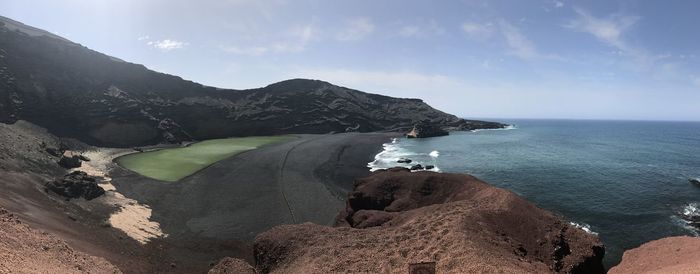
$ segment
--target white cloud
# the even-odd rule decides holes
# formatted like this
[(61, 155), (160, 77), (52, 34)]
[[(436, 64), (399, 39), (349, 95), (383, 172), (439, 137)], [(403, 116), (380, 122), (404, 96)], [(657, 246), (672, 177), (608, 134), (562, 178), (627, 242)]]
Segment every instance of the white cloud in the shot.
[(138, 41), (142, 41), (150, 39), (151, 38), (147, 35), (143, 35), (145, 36), (141, 36), (137, 38)]
[(559, 1), (555, 0), (554, 3), (554, 4), (556, 8), (560, 8), (564, 7), (564, 3), (561, 1)]
[(586, 11), (580, 8), (573, 8), (577, 15), (577, 18), (569, 22), (569, 23), (566, 27), (579, 31), (591, 34), (600, 40), (624, 52), (633, 52), (637, 50), (630, 46), (623, 39), (623, 33), (635, 24), (639, 20), (639, 16), (621, 15), (615, 15), (605, 19), (594, 17)]
[(530, 59), (540, 56), (537, 52), (533, 43), (526, 37), (515, 27), (506, 21), (504, 20), (499, 20), (498, 24), (499, 24), (500, 31), (504, 38), (506, 43), (510, 49), (509, 53), (524, 59)]
[(255, 45), (240, 46), (234, 45), (220, 46), (220, 49), (226, 52), (243, 55), (257, 56), (269, 53), (295, 53), (304, 51), (310, 42), (317, 38), (316, 31), (310, 23), (309, 25), (293, 28), (269, 41), (262, 41)]
[(161, 50), (165, 51), (169, 51), (171, 50), (184, 48), (189, 43), (168, 39), (163, 39), (165, 40), (150, 41), (147, 43), (148, 45)]
[(445, 33), (445, 30), (436, 23), (438, 22), (432, 20), (425, 24), (418, 24), (406, 25), (400, 28), (397, 34), (402, 37), (409, 38), (421, 37), (441, 35)]
[(373, 32), (375, 28), (374, 24), (372, 23), (370, 19), (362, 17), (349, 20), (346, 24), (345, 28), (336, 34), (335, 38), (340, 41), (357, 41), (362, 39)]
[(465, 22), (461, 25), (461, 29), (472, 38), (481, 38), (479, 39), (488, 38), (493, 33), (494, 27), (492, 23), (485, 23), (483, 24), (471, 22)]

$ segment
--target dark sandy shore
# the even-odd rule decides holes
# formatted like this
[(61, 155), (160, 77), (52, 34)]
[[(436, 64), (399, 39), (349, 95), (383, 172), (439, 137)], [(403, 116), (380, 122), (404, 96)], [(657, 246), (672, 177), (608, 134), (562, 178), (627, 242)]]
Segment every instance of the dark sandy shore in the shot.
[(272, 145), (244, 153), (222, 161), (178, 182), (163, 182), (144, 177), (124, 169), (115, 170), (110, 175), (118, 191), (128, 197), (150, 206), (152, 210), (152, 220), (159, 223), (162, 230), (168, 237), (153, 241), (147, 245), (161, 245), (169, 247), (163, 252), (182, 265), (177, 268), (183, 271), (202, 271), (208, 268), (209, 264), (225, 256), (249, 258), (252, 254), (250, 247), (253, 239), (257, 234), (277, 225), (310, 222), (321, 224), (331, 224), (337, 212), (345, 206), (344, 198), (351, 189), (354, 178), (366, 176), (369, 172), (365, 165), (382, 149), (381, 145), (397, 134), (377, 133), (348, 133), (328, 135), (299, 135), (299, 138), (286, 143)]

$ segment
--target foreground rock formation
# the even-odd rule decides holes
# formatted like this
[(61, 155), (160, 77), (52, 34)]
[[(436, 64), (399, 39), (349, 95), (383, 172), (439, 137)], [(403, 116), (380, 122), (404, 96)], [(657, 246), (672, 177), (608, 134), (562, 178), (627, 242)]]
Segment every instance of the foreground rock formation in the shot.
[(613, 274), (660, 273), (668, 273), (683, 274), (700, 273), (700, 238), (696, 237), (682, 236), (680, 237), (670, 237), (657, 240), (646, 243), (637, 248), (626, 251), (623, 256), (621, 263), (611, 269), (608, 273)]
[(35, 230), (25, 224), (15, 216), (0, 207), (0, 273), (121, 273), (121, 271), (102, 258), (91, 256), (74, 250), (63, 241), (53, 235)]
[(357, 180), (355, 189), (349, 196), (346, 209), (339, 213), (335, 228), (309, 223), (279, 226), (259, 235), (255, 242), (255, 260), (258, 273), (405, 273), (411, 263), (435, 262), (439, 273), (604, 273), (602, 262), (604, 248), (597, 236), (584, 232), (551, 213), (537, 207), (509, 191), (491, 186), (470, 175), (412, 172), (402, 167), (375, 172), (368, 177)]
[(60, 179), (56, 179), (45, 184), (45, 187), (48, 193), (49, 190), (68, 199), (75, 198), (84, 198), (87, 200), (91, 200), (105, 194), (105, 190), (98, 185), (98, 178), (94, 176), (91, 176), (81, 171), (73, 171)]

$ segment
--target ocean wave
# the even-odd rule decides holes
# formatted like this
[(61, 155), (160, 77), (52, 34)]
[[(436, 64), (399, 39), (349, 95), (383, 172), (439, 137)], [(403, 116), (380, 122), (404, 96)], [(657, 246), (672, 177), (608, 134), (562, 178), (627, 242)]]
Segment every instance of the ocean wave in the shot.
[[(429, 153), (422, 153), (414, 152), (402, 145), (402, 142), (397, 138), (393, 138), (391, 142), (383, 144), (383, 150), (377, 154), (375, 156), (373, 161), (368, 163), (367, 166), (372, 172), (377, 170), (395, 167), (401, 167), (410, 168), (415, 165), (419, 164), (423, 166), (430, 165), (434, 167), (428, 171), (440, 172), (441, 171), (437, 164), (437, 159), (439, 156), (439, 152), (435, 150)], [(399, 159), (411, 159), (411, 163), (399, 163)]]
[(686, 229), (690, 231), (696, 236), (700, 236), (700, 203), (689, 203), (679, 212), (679, 216), (682, 222), (682, 226)]
[(598, 235), (598, 233), (591, 230), (591, 229), (590, 225), (583, 223), (570, 222), (571, 225), (586, 232), (587, 233), (594, 235)]
[(479, 129), (471, 130), (470, 132), (488, 131), (501, 130), (512, 130), (517, 129), (516, 125), (507, 125), (507, 126), (503, 128), (487, 129)]

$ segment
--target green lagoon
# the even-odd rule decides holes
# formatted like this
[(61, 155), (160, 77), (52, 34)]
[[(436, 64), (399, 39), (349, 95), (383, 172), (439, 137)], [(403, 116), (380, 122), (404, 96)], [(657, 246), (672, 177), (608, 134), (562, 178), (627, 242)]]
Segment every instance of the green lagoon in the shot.
[(259, 137), (244, 137), (236, 138), (216, 139), (199, 142), (185, 147), (169, 148), (152, 151), (131, 154), (119, 157), (115, 160), (119, 165), (142, 175), (151, 178), (164, 181), (174, 182), (186, 177), (219, 161), (243, 152), (255, 149), (264, 145), (284, 142), (296, 138), (292, 136), (263, 136)]

